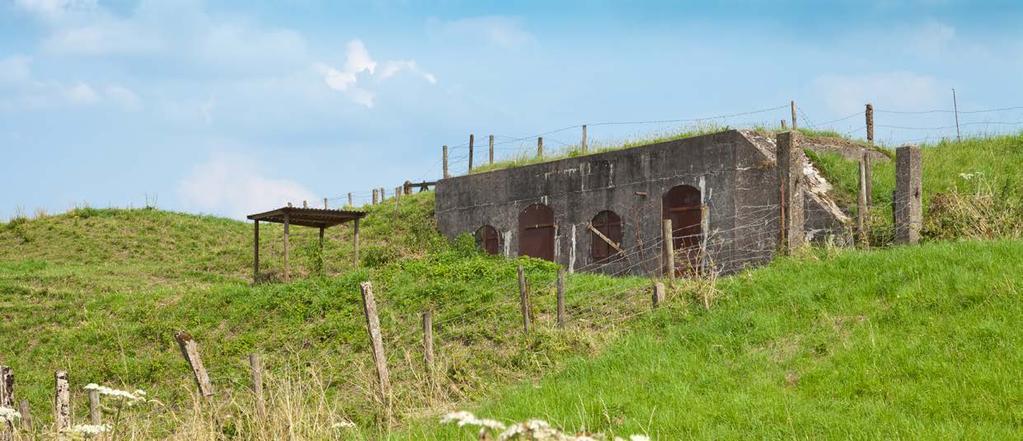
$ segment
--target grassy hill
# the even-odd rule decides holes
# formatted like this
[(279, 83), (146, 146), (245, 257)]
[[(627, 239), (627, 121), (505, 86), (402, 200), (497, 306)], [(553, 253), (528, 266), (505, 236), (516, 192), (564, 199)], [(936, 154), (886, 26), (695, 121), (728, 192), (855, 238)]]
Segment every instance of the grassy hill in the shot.
[[(78, 420), (87, 415), (82, 385), (93, 382), (147, 391), (163, 404), (136, 411), (128, 432), (134, 438), (218, 439), (224, 437), (376, 438), (383, 413), (377, 401), (358, 286), (365, 279), (374, 282), (392, 377), (399, 438), (467, 436), (433, 424), (439, 412), (468, 407), (502, 419), (542, 417), (572, 429), (651, 434), (663, 439), (685, 436), (848, 437), (860, 429), (884, 437), (967, 435), (977, 426), (999, 435), (1021, 424), (1017, 381), (1008, 374), (1018, 370), (1020, 360), (1000, 348), (1020, 339), (1004, 321), (1018, 311), (1020, 242), (938, 243), (944, 239), (1021, 237), (1020, 170), (1023, 135), (928, 146), (923, 157), (928, 246), (871, 252), (819, 250), (711, 285), (701, 281), (680, 284), (671, 291), (669, 306), (650, 314), (647, 279), (575, 274), (567, 278), (568, 328), (554, 327), (554, 265), (529, 259), (509, 260), (478, 254), (469, 238), (450, 244), (435, 232), (432, 192), (371, 207), (362, 228), (362, 265), (352, 262), (351, 231), (345, 226), (329, 229), (322, 253), (316, 245), (315, 229), (292, 229), (294, 282), (251, 285), (251, 225), (239, 221), (155, 210), (78, 209), (62, 215), (13, 220), (0, 226), (0, 362), (16, 369), (18, 396), (30, 400), (33, 414), (44, 423), (50, 418), (53, 370), (69, 370)], [(176, 330), (188, 330), (198, 341), (218, 395), (210, 404), (195, 402), (192, 379), (172, 337)], [(253, 419), (246, 355), (262, 352), (268, 369), (271, 424)], [(875, 165), (875, 245), (885, 245), (885, 199), (893, 184), (892, 164)], [(421, 360), (420, 313), (434, 310), (438, 367), (432, 384)], [(531, 283), (535, 332), (522, 334), (514, 267), (522, 264)], [(280, 225), (261, 226), (263, 273), (280, 273), (282, 240)], [(812, 157), (843, 193), (855, 188), (855, 164), (824, 155)], [(938, 403), (961, 396), (971, 401), (949, 407), (966, 416), (955, 421)], [(715, 294), (720, 300), (707, 312), (701, 299)], [(355, 422), (356, 429), (333, 428), (345, 420)], [(992, 381), (1005, 383), (1003, 390), (989, 391)], [(1007, 417), (991, 413), (998, 408), (1010, 410)], [(960, 342), (955, 330), (974, 340)]]

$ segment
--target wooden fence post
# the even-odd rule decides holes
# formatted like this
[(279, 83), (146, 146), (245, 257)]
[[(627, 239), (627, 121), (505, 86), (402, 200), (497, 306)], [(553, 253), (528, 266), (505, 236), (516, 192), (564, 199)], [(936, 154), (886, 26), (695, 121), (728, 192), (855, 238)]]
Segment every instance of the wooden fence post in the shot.
[(868, 143), (873, 144), (874, 140), (874, 127), (873, 108), (872, 104), (868, 103), (865, 106), (865, 111), (866, 135)]
[(490, 134), (492, 135), (489, 135), (489, 165), (493, 165), (495, 157), (494, 156), (494, 135)]
[(89, 390), (88, 393), (89, 402), (90, 420), (92, 425), (100, 425), (102, 422), (102, 414), (100, 402), (100, 395), (98, 390)]
[(796, 104), (793, 99), (791, 102), (790, 100), (791, 122), (791, 127), (793, 131), (798, 129), (797, 122), (797, 109)]
[(474, 135), (470, 134), (469, 138), (468, 161), (468, 172), (471, 173), (473, 168), (474, 152)]
[(583, 123), (582, 128), (581, 145), (580, 145), (582, 154), (583, 153), (587, 153), (588, 148), (587, 125)]
[(674, 248), (673, 239), (673, 229), (671, 219), (664, 219), (662, 222), (663, 263), (664, 261), (663, 276), (669, 280), (674, 280), (675, 276)]
[(444, 145), (442, 148), (442, 176), (444, 180), (450, 177), (449, 173), (448, 156), (448, 146)]
[(523, 269), (520, 264), (517, 268), (518, 281), (520, 296), (520, 304), (523, 321), (524, 332), (528, 334), (530, 330), (531, 320), (530, 321), (528, 289)]
[(68, 378), (68, 373), (65, 371), (55, 371), (55, 378), (54, 418), (54, 426), (55, 430), (58, 434), (66, 432), (71, 428), (72, 422), (70, 402), (70, 388)]
[(258, 353), (253, 353), (249, 355), (249, 362), (251, 371), (252, 389), (255, 402), (257, 417), (263, 421), (266, 417), (266, 410), (263, 391), (263, 367), (261, 358)]
[(348, 202), (347, 206), (350, 208), (354, 206), (353, 203), (353, 199), (352, 194), (353, 193), (349, 192), (347, 194), (347, 202)]
[[(13, 368), (6, 366), (0, 366), (0, 407), (14, 409), (15, 398), (14, 393), (14, 377)], [(5, 441), (9, 441), (13, 438), (14, 426), (13, 421), (7, 421), (0, 429), (0, 440)]]
[(869, 242), (867, 235), (868, 210), (867, 205), (867, 177), (866, 167), (867, 155), (865, 152), (859, 163), (859, 180), (857, 206), (857, 212), (856, 225), (858, 237), (858, 243), (860, 247), (865, 248), (868, 246)]
[(378, 203), (378, 197), (379, 197), (378, 193), (378, 189), (373, 189), (372, 192), (372, 201), (371, 205), (377, 205)]
[(652, 298), (652, 304), (655, 309), (664, 301), (665, 297), (665, 287), (663, 283), (659, 282), (655, 282), (653, 287)]
[(371, 347), (377, 372), (380, 397), (385, 407), (385, 414), (388, 428), (391, 424), (391, 388), (379, 321), (376, 304), (371, 282), (367, 281), (360, 284), (368, 332), (371, 342)]
[(180, 331), (175, 334), (175, 338), (178, 343), (182, 354), (188, 363), (193, 373), (199, 391), (202, 396), (207, 398), (213, 396), (212, 386), (207, 372), (204, 366), (199, 353), (197, 344), (191, 335), (184, 331)]
[(869, 150), (864, 150), (863, 160), (865, 164), (866, 195), (866, 205), (868, 209), (872, 208), (872, 193), (873, 189), (872, 182), (872, 159)]
[(566, 274), (564, 268), (559, 267), (557, 275), (557, 326), (560, 328), (564, 328), (566, 319), (565, 314), (565, 282)]
[(538, 137), (537, 140), (537, 158), (542, 159), (543, 157), (544, 152), (543, 145), (543, 137)]
[(787, 130), (787, 123), (785, 119), (782, 119), (780, 122), (780, 127), (781, 131), (783, 131)]
[(33, 432), (33, 421), (31, 413), (31, 409), (28, 400), (22, 398), (19, 408), (21, 416), (20, 422), (23, 429), (29, 432)]
[(434, 381), (434, 358), (433, 335), (433, 329), (432, 312), (429, 310), (425, 310), (422, 315), (423, 340), (424, 350), (424, 363), (429, 384), (432, 390)]

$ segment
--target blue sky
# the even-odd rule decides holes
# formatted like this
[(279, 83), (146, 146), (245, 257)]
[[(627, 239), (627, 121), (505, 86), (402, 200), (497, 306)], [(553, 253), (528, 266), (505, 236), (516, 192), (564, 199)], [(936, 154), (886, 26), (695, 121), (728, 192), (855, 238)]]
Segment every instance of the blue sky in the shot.
[[(77, 205), (137, 207), (153, 201), (161, 208), (230, 216), (355, 192), (357, 200), (366, 200), (371, 187), (393, 188), (405, 180), (434, 179), (440, 174), (440, 145), (451, 145), (454, 171), (465, 170), (465, 144), (471, 132), (483, 146), (489, 133), (497, 135), (499, 157), (535, 149), (534, 135), (584, 123), (674, 120), (774, 109), (796, 99), (804, 126), (813, 125), (863, 137), (862, 104), (875, 103), (878, 140), (889, 144), (954, 137), (951, 89), (957, 89), (960, 111), (1023, 107), (1023, 6), (1018, 2), (897, 1), (815, 2), (738, 2), (360, 1), (204, 2), (200, 1), (2, 0), (0, 10), (0, 220), (41, 209), (54, 213)], [(1023, 127), (1023, 108), (959, 115), (966, 134), (1016, 131)], [(601, 144), (693, 126), (696, 122), (591, 125), (591, 143)], [(775, 110), (702, 122), (736, 127), (777, 123), (789, 110)], [(545, 135), (548, 150), (576, 142), (577, 127)], [(939, 111), (912, 115), (885, 111)]]

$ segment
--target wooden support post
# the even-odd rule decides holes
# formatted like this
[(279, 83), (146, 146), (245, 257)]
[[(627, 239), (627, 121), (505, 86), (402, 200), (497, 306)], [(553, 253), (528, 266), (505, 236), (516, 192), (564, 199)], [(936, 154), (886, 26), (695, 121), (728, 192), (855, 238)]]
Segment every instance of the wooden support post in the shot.
[(403, 193), (402, 186), (397, 186), (399, 187), (395, 187), (394, 194), (394, 198), (396, 201), (400, 199), (400, 197), (402, 194)]
[(665, 285), (660, 282), (655, 282), (653, 286), (652, 299), (652, 305), (655, 309), (665, 300)]
[(663, 276), (669, 280), (675, 280), (674, 244), (673, 235), (673, 228), (671, 219), (663, 219), (662, 224), (662, 231), (663, 255), (662, 257), (664, 265), (663, 272)]
[(777, 160), (776, 164), (780, 194), (780, 239), (781, 251), (787, 255), (804, 244), (805, 238), (804, 230), (805, 216), (803, 206), (802, 180), (805, 157), (799, 145), (799, 134), (795, 130), (779, 133), (776, 138), (777, 152)]
[(328, 209), (328, 198), (323, 198), (323, 207), (324, 209)]
[(261, 420), (265, 420), (266, 416), (266, 410), (263, 391), (263, 367), (261, 358), (258, 353), (253, 353), (249, 355), (249, 361), (251, 372), (252, 388), (255, 404), (257, 417)]
[(290, 263), (289, 259), (290, 255), (290, 219), (288, 214), (284, 214), (284, 227), (283, 236), (284, 240), (283, 245), (284, 277), (285, 282), (290, 281)]
[(783, 131), (787, 130), (787, 124), (786, 120), (782, 119), (781, 121), (780, 119), (780, 129)]
[(306, 200), (303, 200), (303, 208), (308, 208), (308, 204)]
[(869, 241), (867, 234), (868, 209), (867, 205), (866, 160), (867, 155), (865, 153), (859, 164), (859, 180), (857, 206), (857, 216), (856, 220), (857, 236), (859, 246), (863, 248), (867, 248)]
[(468, 172), (471, 173), (473, 168), (474, 150), (474, 135), (470, 134), (469, 138), (468, 161)]
[(325, 227), (320, 226), (319, 229), (318, 233), (319, 247), (320, 252), (322, 253), (324, 244), (324, 239)]
[(355, 266), (358, 267), (360, 263), (360, 236), (359, 232), (360, 220), (358, 219), (354, 219), (353, 234), (353, 246), (354, 252)]
[(66, 371), (55, 371), (55, 378), (54, 415), (54, 429), (58, 434), (67, 432), (72, 426), (70, 399), (70, 388), (68, 379), (68, 375)]
[(192, 371), (198, 390), (203, 397), (208, 398), (213, 396), (213, 391), (210, 379), (201, 359), (197, 344), (191, 335), (184, 331), (180, 331), (175, 334), (175, 338), (178, 343), (182, 354)]
[[(12, 368), (7, 366), (0, 366), (0, 407), (14, 409), (15, 398), (14, 389), (15, 378)], [(9, 441), (13, 439), (14, 427), (13, 421), (8, 421), (0, 424), (0, 440), (5, 441)]]
[(557, 275), (557, 326), (562, 329), (565, 325), (566, 320), (565, 313), (565, 286), (566, 272), (564, 268), (559, 267)]
[(489, 135), (489, 164), (493, 166), (495, 158), (494, 151), (494, 135), (490, 134), (492, 135)]
[(100, 425), (102, 422), (102, 412), (100, 402), (100, 395), (98, 390), (88, 390), (90, 420), (92, 425)]
[(591, 225), (593, 223), (587, 223), (586, 227), (592, 232), (614, 249), (621, 254), (625, 254), (625, 251), (621, 248), (620, 244), (613, 241), (597, 229)]
[(865, 113), (866, 135), (868, 143), (873, 144), (874, 140), (874, 112), (872, 104), (869, 103), (865, 105)]
[(450, 177), (449, 173), (448, 152), (448, 146), (444, 145), (442, 148), (442, 176), (444, 180)]
[(531, 321), (530, 318), (530, 311), (528, 291), (527, 283), (525, 278), (524, 271), (520, 264), (517, 268), (518, 281), (520, 296), (520, 307), (523, 319), (523, 326), (524, 332), (528, 334), (530, 330)]
[(254, 220), (254, 248), (253, 279), (253, 283), (259, 283), (259, 245), (260, 241), (259, 236), (259, 220)]
[(868, 207), (868, 211), (872, 206), (872, 193), (873, 189), (872, 182), (872, 158), (869, 150), (864, 150), (863, 161), (865, 165), (866, 196), (866, 206)]
[(347, 195), (347, 206), (350, 208), (354, 206), (353, 203), (353, 196), (351, 192), (348, 192)]
[(537, 158), (538, 158), (542, 159), (543, 157), (544, 152), (543, 145), (543, 137), (538, 137), (537, 140)]
[(791, 102), (790, 100), (791, 122), (791, 126), (793, 131), (797, 130), (798, 126), (797, 125), (797, 109), (796, 104), (793, 99)]
[(412, 185), (411, 181), (406, 180), (404, 184), (403, 185), (403, 189), (404, 195), (411, 195), (412, 193)]
[(20, 401), (19, 409), (21, 416), (20, 420), (21, 426), (25, 431), (32, 432), (34, 428), (33, 425), (33, 419), (31, 413), (31, 408), (28, 400), (24, 399)]
[(425, 310), (422, 315), (423, 340), (424, 354), (424, 365), (427, 373), (427, 377), (431, 387), (433, 387), (434, 375), (434, 358), (433, 335), (433, 329), (432, 312), (429, 310)]
[(385, 193), (385, 189), (382, 187), (380, 187), (379, 190), (380, 202), (382, 203), (386, 198)]
[(919, 242), (922, 225), (922, 172), (921, 151), (919, 147), (913, 146), (904, 146), (896, 149), (896, 192), (894, 213), (895, 217), (895, 244), (915, 244)]
[(362, 295), (365, 315), (367, 322), (367, 328), (371, 343), (372, 354), (374, 358), (374, 363), (376, 367), (380, 397), (384, 405), (387, 424), (389, 427), (391, 423), (391, 389), (388, 371), (375, 299), (372, 290), (372, 284), (368, 281), (361, 283), (360, 287)]
[(582, 153), (587, 153), (588, 149), (587, 124), (582, 125), (582, 132), (580, 148)]
[(377, 189), (373, 189), (372, 192), (372, 201), (371, 205), (377, 205), (378, 201), (378, 197), (379, 197)]

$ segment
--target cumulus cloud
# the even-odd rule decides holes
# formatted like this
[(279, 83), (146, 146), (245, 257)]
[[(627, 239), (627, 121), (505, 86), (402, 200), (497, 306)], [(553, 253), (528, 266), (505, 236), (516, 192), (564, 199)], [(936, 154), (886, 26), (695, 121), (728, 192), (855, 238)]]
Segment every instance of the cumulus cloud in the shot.
[(941, 85), (939, 80), (930, 76), (901, 71), (893, 72), (857, 75), (826, 75), (816, 78), (812, 84), (812, 88), (817, 95), (822, 97), (829, 109), (837, 115), (862, 110), (864, 103), (871, 102), (881, 106), (893, 109), (927, 109), (939, 106), (945, 102), (948, 88)]
[(324, 63), (318, 63), (313, 66), (323, 77), (325, 84), (330, 88), (343, 93), (356, 103), (370, 108), (374, 106), (375, 93), (362, 85), (371, 79), (378, 83), (402, 72), (409, 72), (424, 79), (431, 84), (436, 84), (437, 80), (435, 76), (419, 67), (415, 60), (395, 60), (379, 63), (372, 58), (361, 40), (352, 40), (347, 44), (346, 53), (346, 59), (343, 69), (338, 69)]
[(96, 0), (15, 0), (15, 5), (21, 9), (41, 19), (51, 21), (64, 19), (68, 14), (85, 11), (90, 11), (96, 9), (97, 5)]
[(266, 211), (282, 206), (289, 202), (297, 204), (304, 200), (312, 201), (319, 200), (313, 193), (302, 185), (292, 180), (267, 177), (263, 169), (254, 161), (244, 156), (236, 154), (219, 153), (211, 156), (208, 160), (193, 167), (189, 175), (182, 179), (178, 185), (178, 197), (186, 209), (240, 218), (255, 212)]
[(137, 110), (141, 108), (141, 99), (132, 89), (119, 84), (99, 85), (85, 81), (64, 82), (37, 78), (31, 70), (31, 57), (16, 55), (0, 59), (0, 88), (3, 92), (0, 96), (0, 110), (7, 111), (32, 110), (100, 105), (105, 103), (121, 110)]
[(515, 17), (501, 16), (481, 16), (477, 17), (470, 17), (444, 22), (436, 20), (431, 21), (428, 28), (435, 34), (450, 37), (478, 39), (482, 36), (485, 41), (506, 49), (518, 48), (532, 43), (536, 40), (532, 33), (525, 30), (521, 19)]

